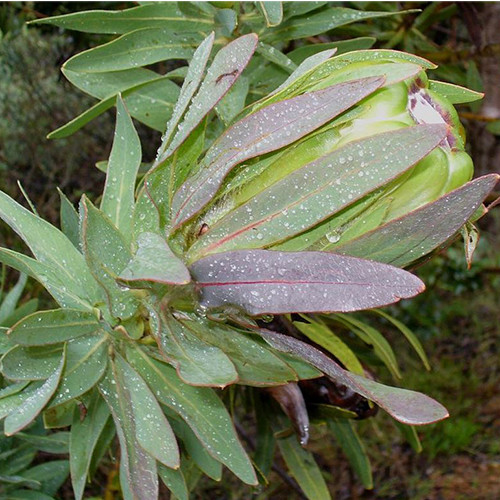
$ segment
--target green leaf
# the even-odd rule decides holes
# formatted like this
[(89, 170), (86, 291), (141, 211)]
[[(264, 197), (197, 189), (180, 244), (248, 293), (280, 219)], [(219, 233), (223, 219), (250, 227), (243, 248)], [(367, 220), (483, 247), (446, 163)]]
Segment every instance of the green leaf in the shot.
[(297, 376), (294, 371), (277, 356), (263, 345), (253, 340), (241, 332), (213, 322), (205, 321), (196, 317), (194, 321), (180, 321), (183, 325), (194, 331), (199, 338), (208, 344), (219, 348), (228, 356), (235, 367), (238, 374), (238, 383), (251, 386), (257, 386), (280, 385), (287, 382), (297, 380)]
[(103, 375), (107, 367), (108, 351), (108, 342), (105, 334), (98, 336), (92, 336), (76, 339), (67, 343), (66, 362), (65, 368), (62, 375), (59, 386), (50, 404), (50, 408), (75, 398), (85, 393), (95, 385)]
[(69, 473), (69, 464), (67, 460), (54, 460), (37, 465), (24, 472), (21, 473), (22, 476), (28, 479), (39, 481), (41, 484), (41, 491), (48, 495), (55, 495), (57, 491), (65, 481)]
[(69, 292), (91, 303), (93, 302), (97, 295), (96, 284), (89, 271), (81, 254), (64, 234), (47, 222), (27, 210), (5, 194), (0, 191), (0, 217), (17, 232), (30, 248), (37, 260), (52, 267), (64, 282)]
[(500, 135), (500, 120), (496, 120), (487, 124), (486, 129), (491, 133), (495, 135)]
[(138, 250), (133, 258), (119, 276), (120, 280), (128, 282), (133, 281), (149, 281), (166, 284), (175, 285), (181, 285), (189, 283), (191, 280), (189, 272), (183, 262), (173, 253), (165, 239), (157, 234), (149, 232), (144, 232), (138, 235), (137, 242)]
[[(23, 318), (35, 312), (38, 308), (38, 298), (34, 298), (29, 300), (17, 308), (16, 307), (15, 311), (4, 320), (3, 321), (3, 325), (8, 328), (12, 327), (12, 326)], [(7, 337), (6, 333), (4, 337)]]
[(84, 196), (81, 203), (82, 219), (82, 233), (83, 249), (89, 266), (96, 279), (101, 285), (107, 296), (109, 306), (113, 316), (123, 319), (131, 318), (137, 311), (139, 304), (137, 299), (126, 290), (121, 289), (115, 280), (119, 274), (126, 266), (132, 257), (131, 251), (121, 234), (105, 214), (93, 206), (89, 200)]
[(46, 429), (56, 429), (65, 428), (71, 426), (73, 418), (73, 414), (74, 410), (77, 405), (76, 400), (71, 400), (54, 407), (50, 407), (45, 409), (43, 413), (43, 424)]
[(79, 223), (79, 216), (73, 205), (58, 187), (58, 191), (60, 198), (60, 222), (61, 228), (66, 237), (71, 241), (74, 246), (78, 249), (80, 244)]
[(198, 16), (194, 18), (187, 17), (178, 7), (177, 2), (153, 2), (141, 6), (123, 10), (112, 11), (108, 10), (92, 10), (39, 19), (30, 22), (30, 24), (45, 24), (54, 25), (66, 29), (80, 31), (88, 33), (119, 34), (125, 33), (142, 28), (166, 28), (183, 32), (198, 32), (210, 29), (211, 21), (209, 17)]
[(184, 34), (179, 35), (168, 28), (151, 28), (147, 27), (130, 32), (112, 41), (94, 48), (79, 53), (64, 63), (62, 70), (64, 74), (66, 70), (75, 72), (88, 73), (98, 73), (123, 70), (129, 69), (171, 59), (191, 59), (197, 36)]
[(56, 309), (34, 313), (24, 318), (12, 327), (10, 331), (10, 337), (12, 341), (18, 344), (30, 346), (36, 346), (50, 344), (55, 344), (82, 336), (94, 333), (99, 329), (100, 324), (95, 312), (89, 312), (73, 309)]
[(192, 100), (182, 122), (178, 125), (176, 133), (164, 154), (159, 156), (157, 161), (161, 162), (180, 146), (205, 117), (230, 89), (248, 63), (255, 50), (257, 43), (257, 36), (253, 33), (235, 39), (220, 50), (216, 55), (198, 91)]
[(373, 347), (374, 352), (390, 371), (393, 376), (400, 379), (402, 378), (395, 354), (389, 343), (380, 332), (368, 324), (355, 318), (351, 315), (344, 315), (336, 314), (335, 319), (346, 326), (364, 342)]
[(175, 470), (164, 466), (160, 463), (158, 466), (158, 473), (161, 479), (170, 491), (175, 498), (181, 500), (189, 500), (189, 492), (182, 471), (179, 469)]
[(197, 437), (193, 431), (183, 420), (177, 419), (171, 419), (170, 422), (177, 438), (182, 440), (184, 446), (189, 456), (204, 473), (212, 479), (216, 481), (220, 481), (222, 476), (222, 464), (210, 455), (201, 441)]
[(317, 13), (299, 18), (288, 19), (277, 28), (264, 33), (263, 39), (273, 38), (277, 37), (282, 40), (289, 40), (303, 38), (326, 33), (336, 28), (364, 20), (403, 14), (414, 11), (391, 12), (383, 11), (379, 12), (358, 10), (341, 7), (331, 7)]
[(130, 244), (132, 225), (132, 218), (134, 207), (134, 195), (136, 179), (142, 156), (140, 140), (122, 99), (119, 95), (117, 101), (117, 114), (113, 145), (111, 151), (108, 164), (105, 186), (100, 208), (109, 218), (124, 237), (128, 244)]
[[(197, 213), (212, 199), (228, 173), (238, 164), (262, 154), (277, 150), (297, 140), (323, 125), (378, 88), (382, 83), (381, 78), (357, 81), (332, 87), (318, 92), (301, 95), (292, 99), (278, 102), (249, 115), (235, 124), (222, 135), (209, 150), (198, 173), (189, 179), (175, 194), (172, 205), (174, 217), (173, 223), (176, 228)], [(247, 211), (244, 219), (249, 220)]]
[(130, 402), (134, 420), (137, 424), (135, 430), (137, 440), (141, 447), (161, 463), (170, 468), (178, 468), (180, 464), (179, 450), (172, 430), (156, 398), (140, 375), (120, 356), (116, 354), (115, 361), (117, 374), (122, 381), (124, 390), (130, 395)]
[(313, 322), (308, 318), (311, 323), (306, 323), (299, 321), (293, 323), (295, 327), (312, 341), (327, 350), (337, 358), (348, 370), (358, 374), (363, 375), (364, 371), (359, 360), (349, 347), (329, 328), (325, 325), (317, 322)]
[(272, 430), (271, 421), (270, 422), (271, 413), (269, 407), (262, 401), (260, 396), (256, 395), (256, 400), (254, 408), (257, 422), (257, 432), (256, 449), (254, 457), (254, 460), (260, 472), (267, 478), (270, 474), (274, 459), (276, 444), (276, 439)]
[(218, 115), (223, 121), (225, 125), (229, 125), (245, 107), (246, 101), (250, 86), (249, 80), (246, 76), (241, 76), (221, 101), (217, 104), (215, 108)]
[(499, 176), (495, 174), (490, 174), (472, 181), (440, 198), (404, 216), (389, 222), (357, 238), (344, 243), (340, 240), (339, 245), (334, 247), (335, 252), (350, 256), (362, 255), (366, 258), (391, 264), (400, 267), (404, 267), (435, 249), (452, 237), (460, 228), (474, 213), (484, 199), (497, 183)]
[(308, 58), (318, 53), (328, 50), (337, 49), (336, 54), (338, 55), (357, 50), (370, 49), (376, 41), (376, 39), (372, 37), (360, 37), (348, 40), (325, 43), (318, 43), (302, 46), (288, 53), (287, 56), (297, 64), (300, 64)]
[(69, 452), (69, 444), (70, 432), (58, 432), (46, 435), (39, 435), (32, 433), (26, 433), (20, 432), (16, 434), (16, 438), (35, 446), (39, 450), (47, 453), (66, 454)]
[(92, 308), (88, 299), (82, 296), (82, 291), (81, 287), (72, 286), (68, 288), (68, 283), (56, 267), (50, 264), (45, 264), (23, 254), (4, 248), (0, 248), (0, 261), (21, 272), (25, 273), (34, 278), (42, 284), (52, 296), (61, 306), (71, 308), (88, 311)]
[(50, 377), (26, 399), (22, 402), (16, 410), (8, 415), (4, 424), (4, 432), (8, 437), (23, 429), (31, 423), (45, 407), (56, 390), (64, 367), (66, 355), (65, 350), (63, 351), (59, 365)]
[(304, 493), (309, 500), (327, 500), (331, 498), (329, 491), (320, 469), (311, 453), (301, 447), (295, 435), (286, 438), (277, 440), (280, 451), (291, 474), (297, 482)]
[(215, 19), (216, 26), (218, 25), (223, 36), (230, 37), (235, 29), (238, 23), (237, 14), (233, 9), (218, 9), (215, 15)]
[(452, 104), (459, 104), (473, 102), (481, 99), (484, 95), (483, 93), (472, 90), (456, 85), (444, 82), (429, 80), (429, 89), (448, 100)]
[[(17, 304), (23, 292), (24, 288), (26, 284), (27, 278), (26, 274), (21, 273), (16, 283), (3, 298), (0, 304), (0, 325), (5, 326), (5, 320), (14, 313)], [(1, 299), (1, 292), (0, 297)]]
[(51, 496), (47, 495), (39, 491), (23, 490), (18, 490), (14, 491), (9, 491), (9, 500), (56, 500)]
[(394, 421), (394, 423), (403, 436), (413, 449), (417, 453), (421, 453), (423, 449), (422, 445), (419, 438), (416, 428), (414, 427), (399, 423), (398, 421)]
[(112, 363), (105, 376), (99, 383), (99, 389), (111, 412), (114, 420), (120, 444), (121, 455), (120, 466), (120, 482), (125, 498), (132, 498), (138, 500), (150, 500), (158, 497), (158, 483), (157, 468), (155, 459), (141, 447), (137, 439), (137, 426), (141, 424), (136, 421), (132, 407), (131, 396), (128, 390), (123, 386), (123, 382), (116, 370), (116, 366)]
[(350, 463), (353, 469), (361, 481), (365, 489), (373, 489), (373, 481), (370, 462), (365, 448), (356, 431), (352, 422), (347, 419), (333, 419), (328, 422), (329, 428), (335, 436), (336, 439)]
[[(0, 399), (0, 419), (4, 418), (12, 412), (18, 409), (23, 403), (27, 399), (32, 396), (39, 390), (42, 385), (42, 382), (34, 382), (23, 387), (16, 384), (16, 388), (16, 392), (11, 393), (4, 396)], [(20, 387), (19, 392), (17, 390)]]
[(184, 80), (181, 90), (165, 132), (162, 138), (162, 143), (158, 151), (157, 159), (155, 165), (163, 161), (165, 157), (169, 154), (168, 148), (169, 144), (178, 128), (179, 122), (186, 111), (193, 96), (198, 89), (203, 77), (204, 72), (214, 43), (214, 33), (212, 32), (200, 45), (196, 50), (189, 64), (188, 71)]
[(272, 27), (279, 25), (283, 19), (283, 3), (280, 1), (259, 1), (258, 5), (262, 11), (265, 17), (267, 26)]
[(426, 369), (429, 370), (431, 369), (429, 361), (423, 347), (421, 343), (417, 337), (408, 327), (398, 320), (380, 309), (373, 309), (372, 312), (381, 316), (385, 319), (391, 323), (400, 331), (410, 344), (418, 355)]
[(29, 383), (28, 381), (24, 381), (22, 382), (12, 383), (0, 389), (0, 399), (2, 399), (8, 396), (12, 395), (17, 394), (25, 388)]
[(28, 347), (16, 346), (6, 353), (2, 358), (1, 364), (2, 374), (12, 380), (44, 380), (51, 376), (57, 368), (60, 362), (62, 352), (62, 348), (59, 344), (58, 346)]
[(226, 409), (216, 394), (212, 389), (187, 385), (180, 380), (174, 369), (167, 365), (153, 359), (140, 349), (135, 349), (128, 352), (128, 358), (136, 370), (140, 373), (160, 402), (166, 405), (181, 416), (191, 428), (210, 454), (225, 465), (245, 483), (255, 485), (257, 480), (250, 461), (238, 438), (231, 419)]
[(199, 338), (192, 324), (181, 323), (172, 316), (162, 314), (159, 332), (155, 334), (162, 356), (175, 367), (180, 378), (185, 382), (193, 385), (206, 386), (224, 387), (238, 380), (238, 374), (233, 364), (227, 355), (219, 348), (211, 345)]
[(259, 41), (257, 53), (261, 55), (264, 59), (271, 62), (290, 74), (297, 69), (297, 65), (282, 52), (274, 47)]

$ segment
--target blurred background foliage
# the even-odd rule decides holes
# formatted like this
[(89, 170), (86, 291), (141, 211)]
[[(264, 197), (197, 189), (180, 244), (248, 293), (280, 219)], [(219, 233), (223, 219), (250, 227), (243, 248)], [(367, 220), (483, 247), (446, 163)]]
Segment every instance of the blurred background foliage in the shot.
[[(479, 221), (482, 234), (471, 269), (467, 269), (460, 241), (416, 271), (428, 286), (425, 294), (390, 309), (391, 313), (421, 337), (431, 361), (432, 373), (422, 373), (406, 344), (382, 318), (374, 318), (397, 352), (404, 371), (404, 386), (432, 394), (450, 410), (451, 419), (419, 430), (424, 450), (417, 455), (391, 428), (386, 415), (360, 423), (359, 429), (373, 464), (375, 490), (364, 491), (327, 429), (321, 439), (312, 439), (321, 450), (323, 472), (336, 498), (443, 499), (475, 498), (489, 500), (500, 498), (500, 357), (498, 307), (500, 300), (500, 217), (498, 208)], [(74, 201), (84, 192), (101, 193), (104, 174), (93, 166), (108, 155), (113, 135), (114, 110), (109, 111), (70, 137), (54, 141), (46, 140), (46, 135), (93, 105), (95, 101), (70, 85), (59, 72), (61, 64), (76, 53), (109, 40), (111, 36), (68, 31), (47, 26), (27, 28), (26, 21), (94, 8), (118, 10), (135, 6), (133, 2), (14, 2), (0, 4), (0, 188), (19, 200), (23, 198), (18, 180), (40, 213), (54, 223), (58, 215), (57, 186)], [(420, 55), (439, 65), (433, 77), (485, 92), (484, 101), (459, 106), (478, 175), (500, 169), (500, 4), (496, 2), (338, 2), (334, 5), (366, 11), (395, 11), (419, 9), (403, 15), (370, 19), (302, 39), (285, 41), (280, 48), (285, 54), (307, 52), (311, 45), (342, 41), (357, 37), (370, 37), (374, 47), (400, 49)], [(17, 498), (43, 498), (44, 492), (57, 498), (70, 498), (71, 488), (59, 488), (67, 476), (64, 433), (49, 434), (39, 425), (28, 431), (36, 437), (31, 440), (26, 436), (0, 440), (0, 498), (11, 498), (9, 491), (24, 490)], [(278, 463), (273, 481), (265, 493), (253, 493), (226, 475), (221, 483), (202, 482), (197, 498), (303, 498)], [(97, 498), (114, 498), (116, 474), (111, 457), (91, 488)], [(47, 300), (30, 282), (8, 307), (32, 307), (34, 297)], [(152, 158), (158, 133), (136, 122), (145, 150), (145, 159)], [(231, 8), (247, 17), (251, 2), (212, 2), (220, 10)], [(19, 278), (3, 269), (1, 282), (4, 302)], [(0, 230), (0, 245), (14, 247), (20, 244), (4, 225)], [(47, 482), (44, 476), (51, 461), (57, 461), (53, 478)], [(329, 2), (315, 2), (317, 8), (327, 10)]]

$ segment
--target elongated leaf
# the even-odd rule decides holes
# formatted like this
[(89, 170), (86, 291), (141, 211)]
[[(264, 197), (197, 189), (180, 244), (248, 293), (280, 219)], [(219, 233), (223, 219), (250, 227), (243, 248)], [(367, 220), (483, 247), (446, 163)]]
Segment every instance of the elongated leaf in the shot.
[(489, 174), (466, 184), (433, 202), (422, 207), (400, 218), (396, 219), (344, 244), (341, 239), (339, 245), (334, 247), (334, 251), (345, 255), (360, 256), (403, 267), (425, 255), (442, 244), (455, 234), (460, 228), (474, 213), (488, 194), (494, 187), (500, 177), (495, 174)]
[(67, 478), (69, 471), (69, 464), (67, 460), (54, 460), (37, 465), (22, 473), (22, 475), (28, 479), (34, 480), (39, 482), (41, 491), (46, 494), (54, 496)]
[(384, 385), (347, 371), (342, 368), (319, 350), (305, 343), (294, 338), (266, 330), (258, 330), (264, 339), (273, 347), (284, 352), (293, 353), (312, 364), (337, 382), (348, 387), (357, 393), (374, 402), (386, 411), (394, 418), (400, 422), (410, 425), (422, 425), (432, 423), (448, 417), (448, 412), (441, 404), (425, 395), (417, 392)]
[(132, 408), (131, 395), (123, 385), (123, 381), (116, 371), (116, 367), (109, 369), (105, 376), (99, 383), (99, 389), (109, 408), (114, 420), (120, 444), (121, 453), (120, 466), (120, 482), (124, 492), (130, 492), (129, 497), (138, 500), (150, 500), (158, 497), (158, 482), (156, 460), (141, 447), (136, 437), (137, 427), (142, 422), (137, 422)]
[(56, 344), (71, 339), (96, 332), (99, 328), (99, 321), (94, 312), (88, 312), (72, 309), (55, 309), (53, 310), (38, 312), (24, 318), (11, 328), (10, 333), (10, 337), (12, 341), (18, 344), (30, 346), (36, 346), (48, 344)]
[(323, 252), (280, 252), (261, 250), (241, 250), (207, 257), (194, 263), (190, 269), (202, 293), (201, 303), (207, 307), (222, 307), (232, 304), (244, 308), (250, 315), (332, 311), (346, 312), (371, 308), (387, 304), (416, 295), (424, 289), (423, 283), (416, 277), (400, 269), (374, 262), (348, 258)]
[[(21, 406), (23, 402), (29, 398), (33, 395), (36, 394), (42, 385), (42, 382), (33, 382), (28, 385), (23, 387), (19, 386), (21, 385), (16, 384), (16, 391), (6, 395), (0, 399), (0, 419), (2, 419)], [(18, 392), (17, 389), (18, 387), (21, 387)]]
[(484, 95), (483, 93), (472, 90), (456, 85), (444, 82), (429, 80), (429, 89), (446, 98), (451, 104), (459, 104), (477, 101), (481, 99)]
[(400, 331), (410, 344), (413, 348), (420, 358), (423, 364), (427, 370), (431, 370), (430, 364), (428, 358), (420, 341), (416, 335), (405, 325), (401, 322), (389, 314), (384, 311), (375, 308), (372, 312), (381, 316), (391, 323)]
[(123, 70), (143, 66), (170, 59), (187, 59), (192, 56), (196, 37), (191, 35), (179, 35), (166, 27), (161, 28), (144, 28), (123, 35), (115, 40), (80, 53), (74, 56), (63, 65), (63, 74), (66, 69), (70, 71), (96, 73)]
[(308, 58), (318, 53), (333, 49), (337, 49), (337, 54), (339, 55), (347, 52), (371, 48), (376, 41), (376, 39), (372, 37), (360, 37), (347, 40), (325, 43), (321, 43), (306, 45), (297, 48), (287, 54), (296, 64), (300, 64)]
[(45, 407), (56, 390), (65, 364), (65, 350), (63, 350), (59, 365), (50, 377), (26, 399), (22, 402), (18, 408), (7, 416), (4, 425), (4, 431), (7, 436), (10, 436), (21, 430), (31, 423)]
[(23, 382), (13, 383), (8, 385), (2, 389), (0, 389), (0, 399), (2, 399), (8, 396), (16, 394), (23, 390), (29, 383), (30, 382), (24, 381)]
[(164, 466), (161, 464), (159, 464), (158, 469), (159, 476), (175, 498), (181, 500), (189, 500), (189, 493), (183, 473), (180, 469), (175, 470)]
[(0, 292), (0, 297), (1, 301), (0, 306), (0, 325), (5, 326), (5, 320), (14, 313), (17, 304), (23, 292), (27, 279), (27, 274), (21, 273), (16, 283), (3, 298)]
[(178, 130), (165, 153), (158, 161), (162, 161), (180, 146), (205, 117), (230, 89), (248, 63), (257, 46), (257, 36), (253, 34), (247, 34), (231, 42), (220, 50), (216, 55), (209, 69), (205, 78), (185, 115), (183, 122), (178, 126)]
[(131, 406), (135, 421), (137, 422), (136, 433), (137, 440), (144, 449), (161, 463), (170, 468), (178, 468), (180, 464), (179, 450), (172, 430), (157, 400), (145, 382), (140, 376), (118, 353), (115, 358), (116, 364), (116, 369), (124, 384), (124, 388), (130, 395)]
[(55, 266), (50, 264), (45, 264), (23, 254), (4, 248), (0, 248), (0, 261), (13, 268), (25, 273), (39, 281), (59, 304), (63, 307), (73, 308), (86, 311), (90, 310), (91, 306), (89, 300), (81, 297), (82, 293), (82, 289), (76, 286), (68, 287), (68, 283)]
[(187, 453), (190, 457), (202, 471), (212, 479), (216, 481), (220, 481), (222, 476), (222, 464), (210, 455), (200, 440), (196, 436), (192, 429), (182, 420), (178, 419), (172, 419), (170, 422), (177, 438), (182, 440)]
[(212, 253), (241, 248), (260, 248), (282, 241), (315, 225), (403, 173), (434, 149), (446, 135), (446, 127), (441, 125), (419, 125), (372, 136), (352, 142), (293, 172), (260, 193), (222, 218), (205, 233), (190, 250), (191, 259)]
[(56, 371), (61, 359), (62, 351), (62, 347), (60, 346), (46, 346), (33, 348), (29, 347), (16, 346), (10, 350), (2, 357), (1, 366), (2, 374), (6, 377), (12, 380), (42, 380), (46, 379)]
[(319, 468), (312, 454), (308, 451), (301, 447), (295, 435), (286, 438), (277, 440), (280, 451), (291, 474), (295, 479), (306, 496), (310, 500), (329, 500), (331, 497), (329, 493), (328, 488)]
[(317, 13), (299, 18), (290, 19), (284, 22), (277, 28), (264, 33), (263, 38), (279, 37), (280, 40), (290, 40), (308, 37), (327, 32), (336, 28), (368, 19), (391, 16), (408, 13), (413, 11), (390, 12), (384, 11), (379, 12), (371, 11), (364, 11), (341, 7), (331, 7)]
[(79, 240), (79, 216), (73, 205), (59, 188), (58, 190), (60, 201), (60, 222), (61, 228), (66, 237), (71, 241), (75, 248), (79, 248), (80, 241)]
[(16, 438), (35, 446), (41, 451), (48, 453), (63, 454), (67, 454), (69, 450), (69, 444), (70, 432), (58, 432), (46, 435), (37, 435), (33, 433), (26, 433), (20, 432), (16, 434)]
[(161, 323), (161, 329), (158, 335), (158, 343), (164, 357), (174, 366), (182, 380), (193, 385), (223, 387), (238, 380), (238, 374), (229, 357), (219, 348), (209, 344), (197, 336), (192, 326), (178, 321), (174, 317), (164, 316)]
[(39, 19), (31, 22), (31, 24), (48, 24), (71, 30), (75, 30), (89, 33), (120, 34), (143, 28), (166, 28), (183, 32), (197, 32), (209, 29), (211, 22), (209, 18), (200, 16), (193, 18), (187, 17), (178, 7), (177, 2), (155, 2), (128, 9), (115, 11), (101, 10), (93, 10)]
[[(3, 322), (6, 328), (10, 328), (21, 319), (35, 312), (38, 308), (38, 298), (33, 298), (24, 303), (20, 306), (15, 309), (13, 313), (6, 318)], [(5, 352), (3, 351), (2, 342), (0, 341), (0, 353)], [(6, 330), (3, 340), (7, 338)], [(0, 334), (0, 340), (3, 337)], [(0, 258), (1, 261), (1, 255)]]
[(328, 426), (335, 436), (336, 440), (341, 446), (344, 453), (347, 457), (353, 469), (356, 472), (365, 489), (373, 489), (373, 480), (371, 470), (370, 462), (364, 446), (357, 433), (352, 422), (347, 419), (333, 419), (328, 422)]
[(283, 5), (281, 1), (259, 1), (258, 4), (262, 11), (265, 17), (267, 26), (272, 27), (279, 25), (282, 21), (283, 17)]
[(186, 182), (175, 195), (173, 201), (174, 225), (178, 226), (191, 217), (205, 206), (215, 194), (228, 172), (239, 163), (264, 153), (279, 149), (299, 139), (327, 122), (378, 88), (382, 83), (382, 79), (366, 79), (336, 86), (317, 92), (303, 95), (273, 104), (254, 113), (236, 123), (214, 144), (205, 157), (204, 164), (197, 175)]
[(137, 241), (138, 249), (134, 257), (120, 274), (119, 279), (125, 281), (149, 281), (167, 284), (173, 284), (180, 285), (190, 283), (190, 278), (189, 271), (181, 260), (171, 250), (164, 238), (154, 233), (146, 232), (140, 234)]
[(215, 34), (212, 32), (200, 45), (196, 50), (190, 62), (189, 67), (171, 117), (166, 130), (162, 138), (162, 143), (158, 151), (157, 159), (155, 165), (163, 161), (169, 144), (194, 94), (198, 89), (203, 77), (204, 72), (213, 46)]
[(50, 404), (51, 407), (58, 405), (82, 395), (97, 384), (107, 368), (108, 350), (108, 343), (105, 335), (99, 336), (92, 336), (76, 339), (67, 343), (66, 365), (61, 378), (59, 386)]
[(238, 374), (238, 382), (245, 385), (256, 386), (281, 385), (286, 382), (297, 380), (297, 376), (292, 369), (266, 347), (237, 331), (218, 324), (214, 322), (204, 321), (196, 316), (192, 322), (181, 321), (182, 324), (194, 331), (201, 340), (222, 350), (228, 356), (235, 367)]
[(41, 263), (49, 265), (55, 269), (65, 283), (67, 289), (77, 295), (92, 302), (97, 297), (97, 290), (95, 281), (92, 277), (82, 255), (65, 235), (52, 225), (27, 210), (5, 194), (0, 191), (0, 216), (27, 244), (35, 256)]
[(117, 99), (117, 111), (116, 126), (113, 144), (109, 159), (103, 196), (100, 208), (110, 219), (124, 237), (126, 242), (130, 244), (132, 228), (132, 219), (134, 204), (135, 183), (142, 156), (140, 141), (131, 119), (120, 95)]
[(120, 288), (115, 279), (132, 258), (132, 254), (123, 237), (110, 220), (101, 211), (94, 207), (88, 199), (83, 197), (81, 202), (82, 218), (82, 233), (83, 249), (89, 266), (96, 279), (102, 286), (106, 294), (111, 311), (114, 316), (125, 319), (134, 315), (138, 307), (138, 300), (127, 291)]
[(273, 63), (285, 71), (290, 75), (298, 66), (282, 52), (274, 47), (259, 41), (257, 53), (261, 55), (264, 59)]
[(312, 341), (326, 349), (337, 359), (344, 365), (347, 370), (360, 375), (364, 374), (363, 368), (357, 357), (347, 345), (325, 325), (317, 322), (305, 323), (297, 320), (294, 325), (299, 331), (305, 335)]
[(128, 358), (134, 367), (141, 375), (159, 400), (181, 416), (191, 428), (210, 454), (225, 465), (244, 482), (248, 484), (256, 484), (257, 480), (250, 461), (237, 436), (231, 419), (226, 409), (214, 391), (208, 388), (190, 386), (181, 381), (172, 367), (155, 360), (139, 349), (135, 349), (128, 352)]
[(276, 93), (286, 87), (313, 68), (321, 64), (327, 60), (335, 54), (337, 50), (336, 48), (332, 48), (312, 55), (305, 59), (293, 72), (272, 94)]

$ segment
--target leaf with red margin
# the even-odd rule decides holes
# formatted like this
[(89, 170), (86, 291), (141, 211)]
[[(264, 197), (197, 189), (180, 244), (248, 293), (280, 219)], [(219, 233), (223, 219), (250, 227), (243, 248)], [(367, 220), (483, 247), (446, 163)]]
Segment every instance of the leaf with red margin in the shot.
[(317, 349), (295, 338), (266, 330), (260, 329), (259, 334), (274, 348), (283, 352), (295, 355), (308, 362), (336, 381), (346, 386), (355, 392), (372, 401), (382, 408), (398, 421), (408, 425), (423, 425), (433, 423), (448, 417), (448, 412), (441, 404), (424, 394), (409, 390), (384, 385), (348, 371), (342, 368), (334, 361)]
[(379, 88), (386, 80), (382, 77), (376, 77), (350, 81), (298, 96), (291, 99), (277, 102), (245, 117), (230, 128), (221, 136), (207, 153), (204, 164), (196, 175), (184, 183), (174, 196), (172, 207), (173, 219), (173, 226), (177, 227), (201, 210), (215, 195), (226, 175), (239, 163), (262, 154), (274, 151), (294, 142), (323, 125)]
[(433, 202), (422, 207), (400, 218), (391, 221), (357, 238), (336, 246), (331, 250), (337, 253), (356, 257), (360, 256), (400, 267), (406, 266), (412, 262), (427, 254), (452, 237), (471, 217), (500, 178), (497, 174), (489, 174), (472, 181)]
[(424, 290), (424, 284), (415, 276), (403, 270), (381, 263), (323, 252), (283, 252), (263, 250), (240, 250), (208, 256), (194, 263), (190, 268), (197, 287), (201, 290), (201, 304), (207, 307), (239, 306), (252, 315), (271, 314), (282, 314), (296, 312), (348, 312), (382, 306), (416, 295)]

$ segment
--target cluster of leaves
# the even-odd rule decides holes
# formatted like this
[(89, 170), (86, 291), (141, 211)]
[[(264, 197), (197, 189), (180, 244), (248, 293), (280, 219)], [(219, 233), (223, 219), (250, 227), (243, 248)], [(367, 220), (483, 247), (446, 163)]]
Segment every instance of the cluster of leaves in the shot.
[[(85, 483), (116, 434), (121, 445), (120, 482), (124, 498), (157, 498), (159, 477), (177, 498), (187, 498), (201, 472), (218, 481), (224, 465), (246, 483), (256, 485), (259, 478), (237, 435), (223, 397), (233, 404), (241, 391), (259, 396), (257, 388), (267, 387), (289, 415), (303, 443), (307, 442), (309, 419), (297, 382), (321, 377), (355, 395), (365, 408), (381, 407), (401, 423), (419, 425), (447, 417), (444, 407), (422, 394), (387, 386), (367, 378), (352, 343), (331, 332), (332, 324), (346, 327), (398, 377), (399, 372), (392, 349), (377, 331), (345, 313), (388, 304), (422, 291), (420, 279), (400, 269), (445, 243), (478, 209), (497, 179), (489, 175), (444, 194), (397, 219), (385, 222), (337, 247), (336, 252), (284, 251), (278, 245), (309, 241), (304, 233), (322, 227), (325, 217), (347, 212), (382, 187), (414, 166), (447, 138), (449, 127), (423, 124), (367, 136), (306, 161), (305, 167), (285, 172), (278, 183), (262, 187), (236, 206), (229, 203), (275, 155), (320, 130), (335, 131), (331, 124), (348, 123), (363, 110), (362, 101), (383, 87), (419, 74), (429, 62), (404, 54), (357, 51), (332, 59), (333, 50), (305, 54), (303, 61), (278, 82), (278, 90), (244, 111), (251, 80), (239, 91), (255, 50), (257, 62), (269, 59), (274, 52), (250, 33), (227, 43), (212, 57), (215, 33), (201, 40), (199, 32), (230, 15), (208, 5), (147, 4), (127, 11), (79, 13), (49, 21), (55, 24), (76, 23), (82, 29), (126, 33), (116, 40), (71, 58), (63, 69), (70, 80), (102, 101), (53, 135), (63, 137), (111, 106), (117, 105), (116, 131), (99, 208), (84, 195), (77, 212), (61, 193), (61, 231), (0, 192), (0, 216), (21, 236), (36, 258), (0, 248), (0, 260), (40, 281), (60, 307), (30, 314), (13, 324), (3, 342), (2, 373), (11, 380), (28, 382), (19, 391), (0, 398), (5, 434), (16, 435), (42, 415), (47, 428), (71, 428), (69, 442), (71, 478), (76, 498), (82, 498)], [(369, 463), (350, 420), (359, 414), (334, 404), (314, 401), (317, 421), (327, 421), (367, 487), (371, 486)], [(327, 487), (312, 456), (293, 435), (276, 440), (289, 468), (309, 498), (328, 498)], [(313, 5), (323, 26), (300, 32), (297, 27), (310, 25), (307, 4), (290, 4), (287, 34), (298, 38), (321, 32), (326, 18), (348, 23), (377, 14)], [(260, 412), (259, 446), (253, 457), (263, 483), (274, 453), (275, 433), (291, 424), (276, 408)], [(155, 163), (141, 172), (141, 147), (131, 116), (164, 133)], [(168, 78), (141, 67), (173, 58), (191, 58), (183, 83), (180, 89)], [(242, 11), (250, 29), (261, 29), (264, 42), (273, 30), (267, 24), (282, 22), (279, 5), (261, 4), (267, 16)], [(175, 26), (186, 26), (182, 36), (150, 22), (168, 14)], [(474, 98), (474, 93), (450, 85), (442, 91), (458, 100)], [(402, 324), (395, 323), (424, 359), (420, 345)], [(283, 335), (284, 331), (299, 333), (333, 355), (335, 359), (295, 335)], [(136, 15), (148, 11), (148, 28), (138, 28)], [(371, 158), (371, 175), (359, 175), (364, 158)], [(272, 329), (269, 315), (278, 315), (283, 328)], [(222, 119), (209, 129), (210, 114), (214, 109)], [(233, 123), (213, 141), (213, 136), (227, 120)], [(248, 389), (219, 391), (236, 384)], [(207, 16), (188, 16), (190, 8)], [(408, 436), (418, 448), (414, 432)]]

